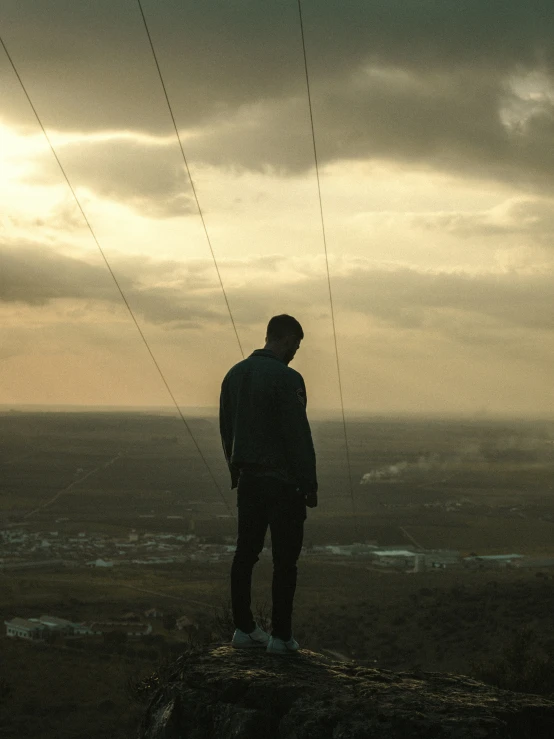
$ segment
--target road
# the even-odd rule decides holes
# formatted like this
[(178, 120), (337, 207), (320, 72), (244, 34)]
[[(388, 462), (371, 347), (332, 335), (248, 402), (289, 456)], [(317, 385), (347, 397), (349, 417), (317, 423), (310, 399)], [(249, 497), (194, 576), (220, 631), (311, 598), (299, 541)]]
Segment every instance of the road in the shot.
[(400, 531), (417, 547), (421, 549), (425, 549), (424, 548), (404, 527), (400, 526), (399, 527)]
[[(131, 589), (140, 592), (167, 598), (178, 601), (186, 602), (188, 604), (192, 604), (204, 607), (213, 608), (215, 604), (202, 601), (195, 600), (185, 597), (176, 596), (159, 591), (155, 591), (134, 586), (129, 584), (123, 583), (118, 580), (115, 580), (107, 583), (110, 585), (117, 585), (117, 587)], [(62, 583), (66, 585), (70, 582), (66, 579), (49, 577), (44, 581), (50, 583), (55, 582)], [(0, 574), (4, 574), (1, 570)]]
[(42, 504), (38, 507), (26, 513), (22, 518), (23, 520), (53, 503), (62, 495), (70, 491), (74, 487), (79, 484), (98, 471), (107, 468), (123, 455), (121, 451), (117, 455), (103, 464), (99, 465), (84, 475), (75, 480), (67, 486), (58, 491), (53, 497)]
[(158, 591), (153, 591), (122, 583), (118, 581), (117, 583), (118, 587), (123, 587), (135, 590), (136, 591), (176, 600), (205, 607), (213, 608), (215, 604), (195, 600), (185, 597), (176, 596)]

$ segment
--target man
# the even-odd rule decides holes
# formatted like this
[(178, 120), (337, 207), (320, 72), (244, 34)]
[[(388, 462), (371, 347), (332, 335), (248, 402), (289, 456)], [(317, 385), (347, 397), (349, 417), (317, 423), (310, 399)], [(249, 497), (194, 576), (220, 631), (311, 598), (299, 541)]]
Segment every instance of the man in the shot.
[[(231, 368), (222, 382), (220, 400), (220, 430), (224, 452), (231, 475), (231, 489), (237, 488), (238, 528), (237, 546), (231, 569), (231, 598), (235, 630), (231, 644), (237, 648), (262, 647), (269, 653), (294, 654), (300, 648), (292, 633), (292, 610), (297, 578), (297, 559), (301, 553), (306, 507), (317, 507), (316, 457), (306, 412), (307, 398), (303, 376), (288, 366), (304, 337), (300, 323), (288, 314), (274, 316), (268, 323), (265, 346)], [(271, 532), (273, 567), (272, 596), (272, 635), (267, 634), (254, 621), (251, 609), (251, 590), (252, 570), (263, 548), (268, 524)]]

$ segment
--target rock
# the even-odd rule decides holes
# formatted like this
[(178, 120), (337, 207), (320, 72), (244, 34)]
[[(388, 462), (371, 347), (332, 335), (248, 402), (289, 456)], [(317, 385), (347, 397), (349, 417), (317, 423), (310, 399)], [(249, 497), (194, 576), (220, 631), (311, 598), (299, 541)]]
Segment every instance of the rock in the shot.
[(177, 658), (152, 685), (138, 735), (139, 739), (549, 739), (554, 736), (554, 701), (538, 696), (501, 690), (464, 676), (427, 672), (395, 672), (337, 661), (303, 648), (294, 656), (269, 655), (262, 651), (235, 650), (226, 643), (195, 648)]

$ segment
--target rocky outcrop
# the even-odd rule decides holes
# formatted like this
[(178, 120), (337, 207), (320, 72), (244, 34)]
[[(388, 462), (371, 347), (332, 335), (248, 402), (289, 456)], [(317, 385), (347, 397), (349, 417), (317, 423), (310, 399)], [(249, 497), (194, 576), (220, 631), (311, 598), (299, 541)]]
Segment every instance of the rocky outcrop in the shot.
[(300, 650), (294, 657), (232, 649), (228, 644), (217, 644), (191, 650), (182, 655), (150, 684), (146, 708), (138, 735), (139, 739), (491, 739), (551, 739), (554, 735), (554, 701), (538, 696), (500, 690), (464, 676), (427, 672), (395, 672), (336, 661), (309, 650)]

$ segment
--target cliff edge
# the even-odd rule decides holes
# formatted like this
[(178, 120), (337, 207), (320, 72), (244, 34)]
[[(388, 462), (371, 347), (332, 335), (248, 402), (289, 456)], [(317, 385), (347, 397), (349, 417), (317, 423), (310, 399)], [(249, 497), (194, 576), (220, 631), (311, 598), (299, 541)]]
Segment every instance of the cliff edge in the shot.
[(142, 687), (146, 706), (137, 739), (469, 739), (550, 739), (554, 734), (554, 701), (538, 696), (500, 690), (464, 676), (427, 672), (395, 672), (335, 661), (318, 653), (302, 649), (293, 657), (237, 650), (224, 643), (190, 649)]

